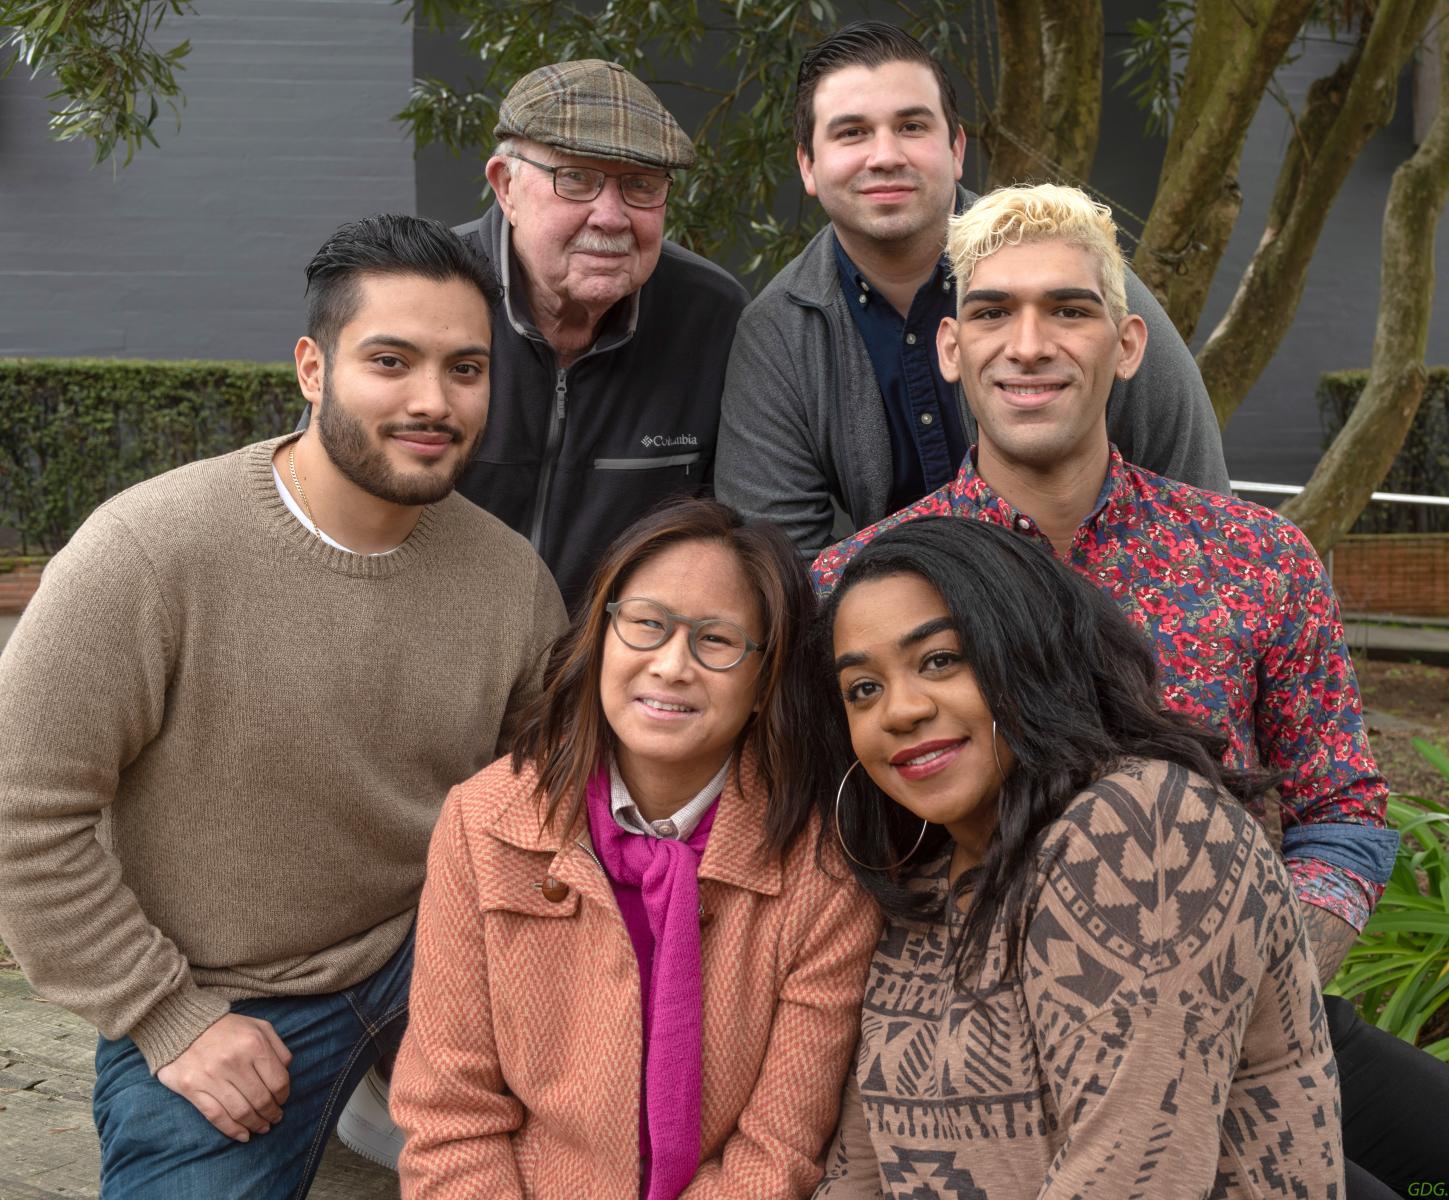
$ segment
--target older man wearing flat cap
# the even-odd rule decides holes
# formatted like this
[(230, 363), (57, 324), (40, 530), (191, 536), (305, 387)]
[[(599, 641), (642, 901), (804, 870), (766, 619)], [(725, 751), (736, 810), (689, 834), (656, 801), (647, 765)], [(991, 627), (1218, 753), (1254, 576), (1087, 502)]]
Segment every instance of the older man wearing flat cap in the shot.
[(500, 141), (485, 170), (497, 202), (478, 220), (456, 229), (466, 242), (494, 265), (505, 286), (504, 319), (494, 324), (492, 403), (484, 439), (458, 490), (525, 535), (550, 567), (570, 607), (577, 601), (603, 548), (638, 516), (668, 496), (699, 493), (710, 481), (724, 372), (736, 322), (749, 296), (732, 275), (662, 237), (673, 172), (693, 165), (696, 153), (688, 137), (650, 89), (617, 63), (586, 60), (552, 64), (521, 77), (501, 104), (495, 133)]

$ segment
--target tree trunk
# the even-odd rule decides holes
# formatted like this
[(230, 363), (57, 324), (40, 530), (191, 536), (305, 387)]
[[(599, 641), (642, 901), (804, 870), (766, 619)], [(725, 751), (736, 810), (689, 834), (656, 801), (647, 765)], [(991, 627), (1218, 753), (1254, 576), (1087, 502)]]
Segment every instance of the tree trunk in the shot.
[(1225, 424), (1275, 353), (1293, 321), (1320, 234), (1337, 193), (1365, 144), (1392, 116), (1400, 74), (1440, 0), (1403, 0), (1380, 6), (1365, 39), (1349, 61), (1357, 60), (1345, 91), (1338, 71), (1323, 81), (1310, 101), (1307, 126), (1283, 166), (1267, 226), (1227, 311), (1196, 357), (1220, 424)]
[(984, 137), (990, 161), (986, 190), (1010, 184), (1038, 182), (1049, 177), (1034, 150), (1043, 148), (1045, 59), (1041, 0), (997, 0), (995, 6), (1001, 70), (999, 88), (993, 112), (988, 116)]
[(1103, 17), (1099, 0), (998, 0), (995, 5), (1001, 77), (993, 111), (986, 116), (982, 136), (990, 161), (986, 189), (1017, 183), (1062, 182), (1082, 186), (1090, 175), (1099, 135), (1102, 88)]
[[(1313, 6), (1311, 0), (1238, 0), (1199, 5), (1182, 91), (1152, 209), (1133, 262), (1134, 270), (1159, 298), (1185, 339), (1191, 336), (1241, 203), (1235, 176), (1245, 137), (1268, 83)], [(1204, 186), (1206, 180), (1222, 180), (1218, 187)]]
[(1045, 70), (1044, 119), (1048, 155), (1060, 169), (1052, 173), (1056, 180), (1080, 185), (1090, 177), (1099, 137), (1102, 96), (1103, 17), (1100, 0), (1058, 0), (1048, 5), (1043, 16), (1043, 43)]
[(1420, 147), (1394, 174), (1385, 208), (1379, 307), (1369, 378), (1355, 408), (1315, 470), (1304, 491), (1284, 506), (1283, 513), (1302, 528), (1320, 554), (1325, 554), (1353, 524), (1393, 462), (1422, 400), (1425, 383), (1424, 358), (1435, 285), (1434, 261), (1436, 225), (1449, 197), (1449, 3), (1442, 3), (1438, 34), (1440, 71), (1437, 112)]

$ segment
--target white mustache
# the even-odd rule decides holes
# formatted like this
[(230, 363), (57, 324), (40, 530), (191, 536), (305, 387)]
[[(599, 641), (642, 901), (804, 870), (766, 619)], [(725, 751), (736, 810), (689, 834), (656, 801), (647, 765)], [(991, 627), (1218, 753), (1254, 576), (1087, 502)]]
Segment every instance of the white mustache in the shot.
[(592, 253), (626, 254), (635, 251), (635, 240), (632, 233), (626, 232), (611, 235), (585, 229), (576, 234), (570, 241), (567, 248), (574, 251)]

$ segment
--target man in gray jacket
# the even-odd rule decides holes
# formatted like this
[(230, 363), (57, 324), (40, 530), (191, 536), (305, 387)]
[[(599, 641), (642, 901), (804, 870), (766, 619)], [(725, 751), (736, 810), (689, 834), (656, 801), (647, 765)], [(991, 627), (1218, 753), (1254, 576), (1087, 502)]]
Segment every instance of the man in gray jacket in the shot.
[[(954, 316), (953, 279), (943, 256), (947, 219), (977, 199), (959, 186), (965, 143), (949, 79), (921, 44), (894, 26), (870, 21), (847, 27), (809, 50), (800, 64), (795, 111), (797, 158), (806, 190), (819, 198), (831, 222), (746, 308), (736, 332), (724, 385), (715, 481), (718, 496), (749, 516), (776, 521), (808, 555), (908, 505), (953, 478), (976, 435), (961, 389), (943, 379), (934, 351), (940, 319)], [(1147, 289), (1129, 271), (1126, 299), (1150, 331), (1148, 355), (1134, 380), (1114, 385), (1108, 409), (1110, 435), (1129, 460), (1174, 479), (1219, 492), (1229, 488), (1219, 431), (1196, 365), (1169, 319)]]

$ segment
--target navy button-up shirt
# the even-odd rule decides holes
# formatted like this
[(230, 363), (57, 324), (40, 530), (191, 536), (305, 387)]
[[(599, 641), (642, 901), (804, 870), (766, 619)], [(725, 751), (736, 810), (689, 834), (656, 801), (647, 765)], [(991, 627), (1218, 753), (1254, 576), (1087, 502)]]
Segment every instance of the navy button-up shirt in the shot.
[(890, 302), (873, 287), (848, 256), (837, 237), (833, 236), (842, 290), (869, 355), (883, 399), (892, 450), (892, 486), (888, 506), (890, 511), (898, 510), (951, 481), (968, 450), (955, 386), (942, 378), (936, 352), (936, 333), (942, 317), (955, 317), (954, 281), (944, 257), (931, 277), (919, 289), (904, 320)]

